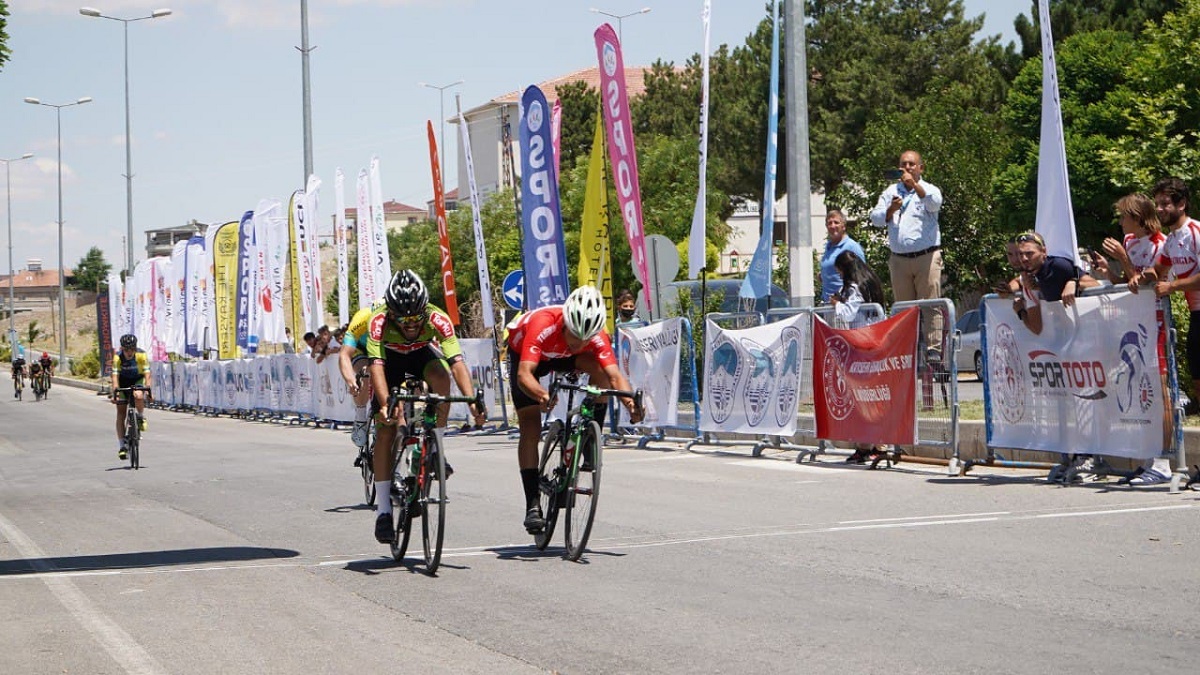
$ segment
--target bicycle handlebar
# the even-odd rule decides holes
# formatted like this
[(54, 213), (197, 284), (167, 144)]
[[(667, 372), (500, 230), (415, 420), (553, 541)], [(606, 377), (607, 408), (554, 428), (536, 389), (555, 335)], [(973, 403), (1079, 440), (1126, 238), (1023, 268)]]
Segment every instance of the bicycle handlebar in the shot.
[(151, 387), (140, 385), (135, 385), (128, 387), (120, 387), (113, 390), (115, 392), (121, 392), (144, 391), (148, 392), (152, 391)]
[(634, 402), (635, 409), (641, 409), (644, 395), (644, 391), (640, 389), (629, 391), (614, 389), (600, 388), (590, 385), (579, 385), (557, 380), (552, 382), (549, 390), (549, 394), (552, 400), (559, 389), (582, 392), (587, 396), (595, 397), (606, 396), (615, 396), (621, 398), (631, 398)]
[(389, 411), (400, 402), (410, 401), (415, 402), (423, 402), (429, 405), (436, 405), (442, 403), (462, 403), (475, 404), (476, 408), (486, 414), (486, 409), (484, 405), (483, 390), (477, 390), (475, 397), (455, 396), (444, 396), (435, 393), (409, 394), (404, 393), (402, 387), (393, 387), (388, 398), (388, 407)]

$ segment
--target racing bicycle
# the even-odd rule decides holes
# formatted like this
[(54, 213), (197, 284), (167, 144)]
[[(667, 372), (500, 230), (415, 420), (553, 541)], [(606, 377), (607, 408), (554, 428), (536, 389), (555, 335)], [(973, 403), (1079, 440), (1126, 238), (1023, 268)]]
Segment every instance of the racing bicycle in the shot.
[[(544, 550), (552, 538), (560, 509), (565, 509), (565, 558), (576, 562), (585, 550), (593, 524), (598, 500), (602, 466), (603, 437), (599, 419), (603, 406), (597, 399), (606, 396), (632, 398), (636, 409), (642, 409), (643, 392), (639, 390), (633, 392), (575, 384), (577, 375), (573, 373), (562, 379), (556, 377), (549, 389), (550, 399), (554, 400), (559, 390), (565, 390), (568, 396), (566, 422), (554, 420), (546, 431), (539, 463), (539, 502), (545, 522), (545, 528), (534, 536), (538, 550)], [(571, 407), (576, 393), (583, 393), (583, 398), (578, 408)]]
[[(423, 393), (423, 381), (410, 379), (401, 387), (392, 387), (388, 401), (388, 412), (399, 403), (405, 403), (405, 419), (410, 421), (408, 430), (398, 429), (393, 450), (393, 488), (391, 497), (394, 504), (395, 538), (391, 544), (391, 552), (395, 561), (403, 560), (412, 532), (414, 518), (421, 518), (424, 560), (429, 574), (435, 574), (440, 562), (444, 537), (447, 471), (442, 436), (443, 429), (437, 427), (438, 407), (440, 403), (475, 403), (478, 409), (483, 409), (482, 391), (478, 391), (475, 397), (444, 396), (434, 393)], [(425, 405), (419, 422), (413, 418), (413, 409), (419, 402)]]
[[(366, 444), (357, 447), (358, 455), (356, 462), (359, 466), (363, 483), (364, 495), (364, 501), (369, 506), (374, 506), (376, 502), (375, 476), (373, 468), (373, 449), (375, 433), (374, 415), (370, 415), (368, 419), (366, 429)], [(359, 387), (369, 376), (363, 372), (358, 372), (355, 377)]]
[(23, 395), (24, 381), (24, 376), (23, 372), (16, 372), (13, 378), (14, 396), (17, 400), (21, 400)]
[[(145, 392), (149, 397), (151, 390), (148, 386), (135, 385), (130, 387), (116, 388), (115, 394), (127, 393), (126, 404), (125, 437), (127, 457), (131, 468), (135, 470), (140, 469), (139, 452), (140, 447), (141, 417), (137, 411), (133, 393), (138, 391)], [(117, 403), (115, 397), (112, 402)]]

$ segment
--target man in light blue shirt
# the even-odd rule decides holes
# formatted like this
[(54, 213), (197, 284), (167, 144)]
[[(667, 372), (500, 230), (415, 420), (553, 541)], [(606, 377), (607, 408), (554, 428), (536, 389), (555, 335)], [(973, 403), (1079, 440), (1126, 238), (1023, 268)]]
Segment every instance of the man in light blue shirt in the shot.
[[(938, 217), (942, 204), (942, 195), (939, 188), (921, 179), (925, 167), (920, 154), (908, 149), (899, 157), (897, 182), (890, 185), (884, 190), (870, 216), (873, 225), (887, 228), (890, 251), (889, 270), (894, 297), (897, 302), (940, 298), (943, 264)], [(930, 312), (929, 329), (926, 336), (930, 359), (941, 359), (943, 318), (941, 312)]]
[(835, 266), (834, 261), (841, 252), (848, 250), (852, 252), (865, 262), (865, 255), (861, 245), (846, 234), (846, 219), (844, 213), (839, 209), (830, 209), (826, 216), (827, 240), (820, 262), (821, 294), (822, 303), (829, 303), (831, 295), (840, 291), (843, 284), (842, 278)]

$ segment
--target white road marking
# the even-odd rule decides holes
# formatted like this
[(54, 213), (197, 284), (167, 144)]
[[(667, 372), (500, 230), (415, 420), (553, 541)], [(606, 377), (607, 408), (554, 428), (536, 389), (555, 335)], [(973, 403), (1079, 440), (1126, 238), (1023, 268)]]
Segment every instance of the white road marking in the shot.
[(1100, 511), (1087, 511), (1060, 513), (1040, 514), (1033, 517), (1037, 518), (1054, 518), (1077, 517), (1096, 515), (1103, 515), (1170, 510), (1190, 509), (1195, 507), (1192, 505), (1184, 504), (1182, 505), (1177, 505), (1153, 507), (1146, 507), (1119, 509)]
[(799, 473), (810, 473), (819, 474), (830, 477), (845, 475), (845, 473), (807, 464), (799, 464), (789, 461), (762, 459), (749, 459), (745, 460), (726, 462), (725, 464), (729, 466), (747, 467)]
[(168, 672), (124, 630), (95, 606), (64, 574), (55, 573), (53, 565), (45, 561), (48, 556), (16, 526), (0, 514), (0, 531), (35, 568), (43, 571), (38, 577), (42, 579), (48, 588), (75, 619), (103, 648), (125, 672), (133, 674), (147, 674)]
[(839, 525), (864, 524), (903, 521), (908, 520), (941, 519), (952, 519), (974, 517), (997, 516), (1011, 515), (1011, 512), (993, 512), (923, 516), (898, 517), (892, 518), (861, 520), (839, 521)]
[[(671, 460), (692, 459), (704, 456), (693, 453), (672, 452), (674, 453), (647, 457), (641, 457), (633, 459), (624, 459), (620, 460), (620, 464), (652, 462)], [(606, 448), (605, 453), (606, 459), (611, 452)]]

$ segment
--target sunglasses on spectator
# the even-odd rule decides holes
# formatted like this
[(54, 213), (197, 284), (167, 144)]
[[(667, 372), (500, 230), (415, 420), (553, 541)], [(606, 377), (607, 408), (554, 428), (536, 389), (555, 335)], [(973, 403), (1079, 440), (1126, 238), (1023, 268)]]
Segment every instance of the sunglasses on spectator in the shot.
[(1034, 232), (1028, 232), (1019, 235), (1014, 239), (1018, 244), (1023, 243), (1032, 242), (1043, 248), (1046, 246), (1043, 238), (1041, 235)]

